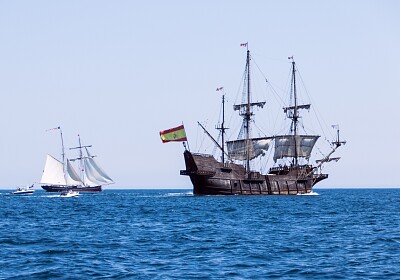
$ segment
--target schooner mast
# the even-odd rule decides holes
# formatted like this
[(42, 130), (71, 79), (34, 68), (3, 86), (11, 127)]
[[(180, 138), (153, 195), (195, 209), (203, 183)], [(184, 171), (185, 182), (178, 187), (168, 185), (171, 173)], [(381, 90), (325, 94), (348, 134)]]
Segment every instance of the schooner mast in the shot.
[(91, 145), (82, 146), (81, 141), (80, 135), (78, 133), (78, 140), (79, 146), (71, 148), (68, 149), (70, 150), (79, 149), (79, 157), (74, 159), (71, 159), (71, 161), (79, 160), (79, 168), (82, 181), (83, 182), (85, 182), (84, 162), (84, 159), (86, 158), (88, 158), (83, 156), (83, 152), (82, 149), (84, 148), (88, 148), (93, 146)]
[[(71, 148), (69, 149), (71, 150), (75, 149), (79, 149), (79, 157), (71, 160), (72, 161), (79, 160), (80, 162), (81, 180), (83, 185), (89, 187), (100, 186), (104, 185), (113, 184), (114, 182), (100, 167), (94, 160), (94, 156), (87, 150), (93, 145), (87, 145), (85, 146), (81, 144), (81, 140), (80, 135), (78, 135), (79, 141), (79, 146)], [(82, 150), (85, 150), (85, 154), (84, 154)]]
[(63, 136), (62, 131), (60, 126), (58, 127), (46, 130), (47, 131), (59, 130), (60, 131), (62, 151), (62, 162), (50, 155), (47, 155), (46, 161), (42, 176), (40, 183), (44, 185), (60, 186), (65, 187), (69, 187), (78, 185), (82, 183), (79, 177), (76, 173), (68, 158), (66, 158), (65, 151)]
[(66, 182), (67, 179), (66, 175), (67, 171), (66, 169), (65, 154), (65, 150), (63, 136), (62, 131), (60, 126), (57, 128), (56, 129), (60, 130), (61, 142), (62, 150), (61, 154), (62, 156), (63, 172), (64, 178)]

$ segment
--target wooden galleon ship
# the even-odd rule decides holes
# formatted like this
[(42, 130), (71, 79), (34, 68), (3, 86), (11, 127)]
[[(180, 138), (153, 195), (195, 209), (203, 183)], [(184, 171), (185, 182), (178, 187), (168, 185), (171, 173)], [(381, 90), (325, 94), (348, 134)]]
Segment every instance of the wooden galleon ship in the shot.
[[(222, 122), (216, 127), (220, 132), (222, 142), (216, 141), (200, 122), (199, 125), (212, 140), (221, 152), (221, 158), (217, 160), (212, 154), (202, 154), (192, 152), (185, 147), (184, 156), (186, 169), (179, 171), (181, 175), (189, 176), (193, 186), (193, 193), (199, 195), (286, 195), (307, 194), (312, 192), (315, 185), (329, 176), (322, 172), (322, 166), (331, 161), (337, 161), (339, 157), (331, 157), (335, 150), (346, 142), (339, 140), (339, 126), (333, 126), (337, 129), (335, 139), (330, 145), (330, 151), (312, 164), (310, 160), (311, 153), (317, 141), (320, 136), (300, 133), (299, 124), (301, 118), (300, 112), (305, 109), (309, 111), (311, 104), (299, 104), (296, 87), (296, 64), (291, 56), (291, 78), (290, 95), (291, 104), (283, 108), (284, 113), (290, 121), (290, 127), (287, 134), (281, 135), (269, 135), (255, 138), (251, 136), (251, 126), (254, 122), (254, 107), (263, 108), (266, 102), (252, 102), (250, 87), (250, 63), (252, 58), (247, 48), (244, 89), (244, 103), (232, 106), (243, 118), (241, 132), (238, 139), (225, 142), (226, 129), (224, 120), (225, 114), (225, 95), (222, 96)], [(260, 170), (252, 169), (252, 161), (265, 154), (269, 150), (273, 155), (274, 164), (264, 173)]]

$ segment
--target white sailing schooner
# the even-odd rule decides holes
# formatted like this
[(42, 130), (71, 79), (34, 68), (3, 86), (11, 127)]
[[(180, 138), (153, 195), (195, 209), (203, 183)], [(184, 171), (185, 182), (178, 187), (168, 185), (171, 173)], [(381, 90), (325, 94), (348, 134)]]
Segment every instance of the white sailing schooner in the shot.
[[(61, 192), (67, 190), (72, 190), (82, 192), (98, 192), (102, 191), (102, 186), (115, 183), (96, 162), (88, 150), (88, 146), (82, 146), (81, 141), (79, 136), (79, 146), (71, 149), (79, 149), (79, 157), (75, 159), (69, 159), (65, 157), (64, 147), (61, 128), (59, 127), (55, 129), (60, 130), (62, 145), (62, 156), (63, 160), (62, 162), (50, 155), (47, 155), (45, 166), (40, 183), (47, 192)], [(77, 160), (79, 160), (80, 164), (79, 168), (80, 172), (79, 176), (71, 163)], [(86, 155), (83, 155), (83, 148), (86, 152)]]

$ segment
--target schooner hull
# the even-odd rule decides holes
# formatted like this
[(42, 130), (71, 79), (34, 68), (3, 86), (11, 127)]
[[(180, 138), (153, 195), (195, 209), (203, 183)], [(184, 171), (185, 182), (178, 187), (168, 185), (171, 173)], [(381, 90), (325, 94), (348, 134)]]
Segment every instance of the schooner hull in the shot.
[(66, 189), (80, 192), (81, 193), (95, 193), (103, 191), (101, 186), (87, 187), (75, 186), (69, 187), (53, 185), (42, 185), (41, 187), (47, 192), (61, 192), (66, 190)]
[(186, 169), (181, 171), (181, 175), (188, 175), (193, 185), (193, 193), (197, 195), (289, 195), (304, 194), (312, 192), (313, 186), (320, 181), (328, 177), (324, 174), (315, 174), (305, 167), (293, 169), (271, 169), (270, 173), (265, 175), (255, 172), (247, 175), (243, 166), (236, 164), (229, 164), (229, 166), (223, 164), (210, 155), (193, 154), (186, 150), (184, 154)]

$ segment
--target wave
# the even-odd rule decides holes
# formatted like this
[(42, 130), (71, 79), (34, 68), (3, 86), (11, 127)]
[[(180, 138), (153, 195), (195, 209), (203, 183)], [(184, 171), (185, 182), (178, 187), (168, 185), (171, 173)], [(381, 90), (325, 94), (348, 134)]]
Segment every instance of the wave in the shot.
[(180, 192), (168, 193), (163, 196), (169, 197), (173, 197), (188, 196), (193, 196), (193, 192), (191, 191), (187, 191), (189, 192)]
[(297, 194), (297, 195), (308, 196), (318, 196), (319, 194), (315, 192), (311, 191), (313, 192), (301, 194)]

